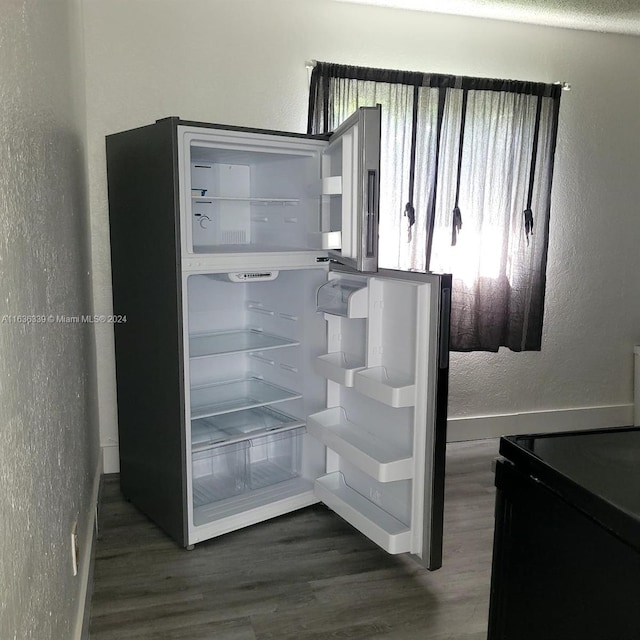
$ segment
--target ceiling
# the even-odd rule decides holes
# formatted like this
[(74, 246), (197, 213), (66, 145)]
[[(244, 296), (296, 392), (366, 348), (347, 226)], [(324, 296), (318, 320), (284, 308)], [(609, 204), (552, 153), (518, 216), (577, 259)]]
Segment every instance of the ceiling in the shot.
[(337, 0), (340, 1), (458, 15), (489, 18), (569, 28), (636, 35), (640, 35), (640, 0)]

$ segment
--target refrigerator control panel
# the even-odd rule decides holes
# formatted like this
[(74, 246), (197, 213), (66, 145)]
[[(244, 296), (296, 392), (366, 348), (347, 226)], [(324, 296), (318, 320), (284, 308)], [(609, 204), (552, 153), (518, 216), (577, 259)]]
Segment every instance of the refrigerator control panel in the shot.
[(231, 282), (263, 281), (270, 281), (274, 280), (278, 277), (279, 271), (277, 270), (263, 270), (259, 271), (254, 271), (232, 272), (221, 274), (214, 274), (210, 275), (215, 279), (220, 279), (227, 280)]

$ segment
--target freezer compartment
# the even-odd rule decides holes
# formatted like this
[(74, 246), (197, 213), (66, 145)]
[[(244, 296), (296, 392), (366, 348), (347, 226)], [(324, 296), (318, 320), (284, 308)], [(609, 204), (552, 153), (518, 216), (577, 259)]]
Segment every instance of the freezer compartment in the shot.
[(300, 475), (301, 453), (301, 440), (304, 433), (304, 427), (281, 433), (253, 438), (239, 442), (209, 448), (203, 451), (197, 451), (192, 454), (193, 482), (193, 506), (195, 510), (206, 505), (237, 497), (257, 489), (261, 489), (296, 478)]
[(313, 250), (321, 248), (319, 201), (321, 186), (319, 172), (321, 143), (315, 142), (290, 146), (285, 143), (262, 142), (259, 137), (252, 139), (246, 136), (238, 139), (236, 147), (218, 134), (191, 131), (184, 134), (186, 187), (184, 219), (187, 233), (187, 252), (196, 254), (230, 252)]

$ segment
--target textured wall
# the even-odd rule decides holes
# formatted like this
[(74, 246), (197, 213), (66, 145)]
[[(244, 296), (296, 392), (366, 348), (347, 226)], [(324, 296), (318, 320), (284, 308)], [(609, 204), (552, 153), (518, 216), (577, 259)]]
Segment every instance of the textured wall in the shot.
[(14, 316), (87, 314), (91, 312), (84, 146), (85, 135), (83, 69), (79, 5), (72, 0), (4, 0), (0, 5), (0, 639), (67, 640), (73, 638), (84, 594), (81, 578), (72, 576), (70, 535), (73, 522), (78, 521), (80, 539), (84, 539), (91, 521), (90, 499), (98, 457), (95, 402), (92, 326), (51, 321), (31, 325)]
[[(563, 94), (554, 190), (543, 350), (539, 353), (456, 354), (452, 357), (450, 416), (461, 417), (597, 406), (629, 406), (632, 398), (632, 348), (640, 339), (640, 226), (637, 221), (640, 198), (640, 81), (636, 68), (640, 53), (640, 38), (345, 4), (322, 0), (112, 0), (108, 2), (86, 1), (87, 92), (92, 224), (96, 305), (105, 314), (111, 309), (104, 135), (173, 114), (190, 119), (299, 131), (306, 129), (307, 87), (306, 60), (313, 59), (372, 66), (552, 82), (558, 80), (571, 82), (573, 91)], [(116, 420), (111, 327), (99, 327), (101, 430), (103, 443), (116, 442)]]

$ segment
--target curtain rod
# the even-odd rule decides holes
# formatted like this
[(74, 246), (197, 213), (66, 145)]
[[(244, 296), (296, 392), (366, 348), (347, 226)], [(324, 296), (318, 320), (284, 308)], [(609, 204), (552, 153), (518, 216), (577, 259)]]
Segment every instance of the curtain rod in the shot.
[[(559, 85), (563, 91), (571, 91), (571, 84), (568, 82), (560, 81), (556, 81), (552, 84)], [(305, 62), (305, 67), (309, 73), (317, 64), (317, 60), (310, 60)]]

